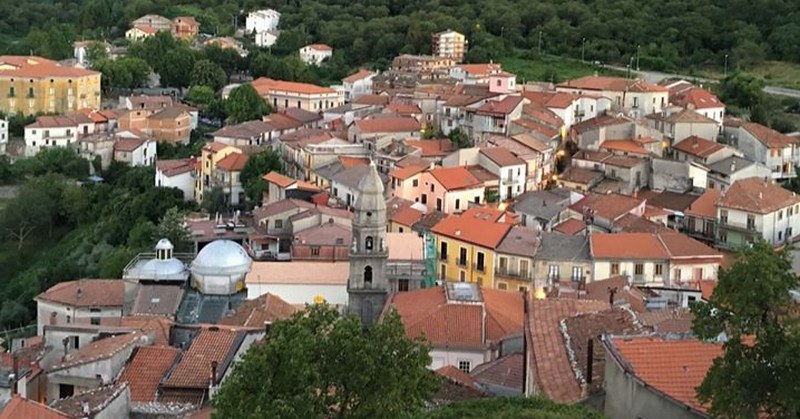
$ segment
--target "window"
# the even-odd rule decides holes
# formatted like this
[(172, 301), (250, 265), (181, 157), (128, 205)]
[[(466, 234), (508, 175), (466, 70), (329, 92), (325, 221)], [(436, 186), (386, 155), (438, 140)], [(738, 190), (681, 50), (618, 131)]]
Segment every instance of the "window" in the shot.
[(427, 204), (427, 196), (426, 194), (422, 194), (421, 197), (421, 203), (423, 204)]
[(9, 89), (9, 98), (14, 98), (15, 96), (15, 89), (12, 85)]
[(750, 230), (755, 230), (755, 217), (756, 216), (749, 214), (747, 216), (747, 229)]
[(436, 207), (437, 211), (442, 211), (442, 200), (441, 198), (437, 198), (436, 201)]
[(479, 204), (480, 202), (480, 196), (475, 196), (474, 199), (474, 203)]
[(68, 315), (66, 317), (66, 323), (69, 324), (71, 323), (71, 317), (72, 316)]
[(558, 280), (560, 275), (560, 269), (559, 265), (549, 265), (548, 268), (548, 278), (552, 280)]
[(418, 187), (418, 179), (413, 179), (412, 182), (412, 187)]
[(681, 269), (675, 269), (675, 273), (676, 279), (680, 280), (681, 278)]
[(430, 192), (434, 192), (435, 190), (435, 186), (432, 182), (430, 185)]
[(460, 199), (456, 199), (455, 202), (455, 209), (458, 210), (460, 209)]
[(275, 219), (274, 222), (275, 229), (282, 229), (283, 227), (283, 220), (279, 219)]
[(320, 252), (320, 247), (318, 246), (315, 246), (311, 247), (311, 255), (314, 256), (319, 256)]
[(782, 234), (782, 233), (780, 230), (778, 233), (778, 239), (779, 241), (783, 239)]
[(778, 220), (782, 220), (783, 216), (783, 210), (780, 210), (778, 213)]
[(401, 292), (405, 292), (409, 291), (409, 280), (407, 279), (399, 279), (398, 282), (398, 291)]
[(519, 267), (520, 271), (519, 273), (521, 277), (526, 278), (528, 275), (529, 268), (529, 264), (528, 260), (520, 260), (520, 264)]
[(364, 269), (363, 275), (364, 285), (367, 287), (371, 287), (372, 283), (372, 270), (371, 266), (366, 266)]
[(727, 210), (720, 210), (720, 223), (723, 224), (727, 224), (728, 222), (728, 214)]
[(582, 280), (582, 267), (578, 266), (573, 266), (572, 269), (572, 280), (577, 282)]
[(619, 263), (612, 263), (610, 268), (611, 272), (611, 275), (619, 275), (620, 273), (620, 268)]
[(459, 270), (459, 281), (462, 282), (466, 282), (466, 272), (463, 270)]
[(496, 86), (497, 85), (499, 88), (502, 84), (502, 81), (501, 80), (497, 80)]
[(448, 251), (447, 244), (446, 242), (441, 242), (440, 245), (440, 259), (443, 260), (447, 260), (447, 256)]
[(663, 265), (661, 264), (655, 264), (655, 269), (654, 267), (655, 274), (656, 276), (660, 276), (663, 275)]
[(519, 286), (518, 289), (518, 291), (523, 292), (527, 292), (527, 287), (525, 286)]
[(440, 264), (440, 280), (443, 281), (445, 280), (446, 276), (446, 265), (442, 264)]
[(367, 236), (365, 239), (365, 249), (368, 250), (373, 250), (373, 237), (371, 236)]
[(643, 275), (644, 273), (644, 265), (640, 263), (636, 263), (634, 267), (634, 274), (637, 275)]
[(458, 363), (458, 369), (465, 373), (469, 373), (471, 369), (471, 361), (464, 360), (460, 360)]
[(462, 266), (466, 266), (467, 262), (467, 249), (463, 247), (460, 247), (459, 252), (459, 258), (457, 262), (457, 263)]
[(703, 268), (696, 268), (695, 271), (695, 279), (699, 279), (697, 280), (703, 279)]
[(507, 290), (508, 287), (506, 283), (500, 282), (497, 284), (497, 288), (500, 290)]
[(485, 257), (484, 253), (478, 251), (477, 256), (476, 269), (482, 272), (486, 271), (485, 270)]

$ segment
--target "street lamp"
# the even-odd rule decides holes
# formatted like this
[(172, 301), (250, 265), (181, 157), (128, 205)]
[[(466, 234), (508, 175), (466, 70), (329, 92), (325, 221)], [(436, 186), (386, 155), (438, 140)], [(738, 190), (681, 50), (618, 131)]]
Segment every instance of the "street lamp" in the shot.
[(584, 36), (582, 39), (581, 57), (581, 61), (584, 62), (585, 62), (585, 45), (586, 39)]
[(724, 57), (724, 77), (727, 77), (727, 70), (728, 54), (725, 54)]
[(639, 71), (640, 69), (639, 63), (640, 53), (640, 45), (637, 45), (636, 63), (636, 70)]

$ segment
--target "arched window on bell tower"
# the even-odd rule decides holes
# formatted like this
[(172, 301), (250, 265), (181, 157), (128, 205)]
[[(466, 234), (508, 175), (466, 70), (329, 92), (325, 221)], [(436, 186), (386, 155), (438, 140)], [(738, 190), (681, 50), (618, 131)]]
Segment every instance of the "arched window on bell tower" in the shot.
[(365, 240), (365, 250), (369, 251), (373, 250), (374, 245), (372, 236), (367, 236)]
[(363, 276), (364, 282), (365, 287), (369, 288), (372, 284), (372, 267), (368, 265), (364, 268), (364, 272)]

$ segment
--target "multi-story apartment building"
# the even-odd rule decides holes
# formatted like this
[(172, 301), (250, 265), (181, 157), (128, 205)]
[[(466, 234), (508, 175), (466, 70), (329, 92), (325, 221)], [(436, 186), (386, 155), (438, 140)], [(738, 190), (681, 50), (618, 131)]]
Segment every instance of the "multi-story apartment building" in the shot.
[(800, 163), (800, 138), (789, 136), (757, 123), (749, 122), (743, 122), (730, 125), (725, 124), (724, 130), (727, 137), (734, 139), (736, 146), (744, 155), (748, 159), (762, 164), (771, 170), (771, 178), (775, 180), (783, 180), (796, 177), (795, 167)]
[(253, 87), (274, 109), (299, 108), (314, 112), (318, 112), (340, 106), (344, 104), (344, 92), (340, 92), (332, 88), (317, 86), (312, 84), (275, 80), (267, 78), (258, 78), (251, 83)]
[(74, 67), (65, 67), (54, 61), (35, 56), (0, 56), (0, 111), (8, 114), (21, 113), (29, 116), (38, 113), (61, 114), (85, 108), (99, 109), (101, 97), (101, 74), (95, 71)]
[(716, 212), (718, 228), (717, 245), (724, 247), (734, 248), (753, 242), (758, 236), (776, 246), (792, 242), (800, 231), (800, 196), (762, 178), (747, 178), (735, 182), (723, 193), (716, 206)]
[(198, 203), (202, 203), (205, 192), (211, 190), (219, 178), (217, 174), (218, 164), (229, 155), (233, 153), (242, 153), (241, 149), (226, 144), (215, 142), (210, 142), (203, 147), (201, 153), (201, 158), (195, 179), (195, 191), (194, 195), (195, 199)]
[(30, 124), (25, 127), (25, 148), (24, 155), (31, 156), (35, 155), (44, 148), (55, 147), (67, 147), (77, 142), (80, 136), (86, 135), (94, 133), (95, 124), (88, 117), (80, 113), (72, 113), (72, 114), (60, 116), (39, 116), (34, 123)]
[(249, 12), (245, 21), (245, 29), (247, 34), (273, 31), (277, 30), (280, 19), (280, 13), (272, 9), (265, 9)]
[(461, 62), (466, 54), (467, 48), (467, 41), (464, 35), (452, 30), (448, 30), (436, 33), (432, 37), (432, 48), (435, 56), (451, 58), (457, 62)]

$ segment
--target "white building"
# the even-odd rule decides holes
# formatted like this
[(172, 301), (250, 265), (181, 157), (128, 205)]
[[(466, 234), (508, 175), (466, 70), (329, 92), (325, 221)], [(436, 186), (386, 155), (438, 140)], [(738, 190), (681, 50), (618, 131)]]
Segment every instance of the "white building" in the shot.
[(156, 143), (153, 139), (125, 138), (118, 138), (114, 143), (114, 161), (125, 163), (131, 166), (150, 166), (154, 164), (156, 157)]
[(8, 125), (8, 121), (0, 118), (0, 154), (5, 154), (7, 149), (7, 145), (9, 140)]
[(730, 186), (717, 204), (718, 238), (718, 245), (735, 248), (753, 242), (757, 236), (776, 246), (793, 242), (800, 232), (800, 197), (793, 193), (771, 182), (766, 181), (762, 178), (750, 178), (737, 181)]
[(344, 91), (345, 101), (349, 102), (357, 98), (362, 95), (373, 93), (372, 85), (373, 83), (373, 79), (376, 74), (368, 70), (360, 69), (359, 71), (344, 78), (342, 80)]
[(26, 126), (24, 131), (25, 145), (25, 156), (34, 156), (43, 148), (55, 147), (59, 146), (64, 147), (70, 146), (76, 142), (80, 136), (86, 135), (94, 133), (95, 124), (89, 118), (82, 114), (74, 113), (74, 114), (59, 116), (38, 116), (35, 122)]
[(194, 200), (195, 183), (194, 172), (196, 163), (195, 159), (176, 159), (174, 160), (158, 160), (156, 163), (155, 186), (159, 187), (174, 188), (178, 188), (183, 192), (184, 200), (189, 201)]
[(332, 57), (333, 50), (330, 46), (323, 44), (312, 44), (304, 47), (299, 50), (301, 60), (305, 63), (311, 65), (319, 65), (326, 59)]
[(277, 30), (280, 19), (280, 13), (272, 9), (262, 9), (264, 10), (259, 10), (248, 13), (245, 23), (245, 29), (248, 34), (253, 33), (259, 33)]
[(109, 319), (119, 319), (122, 315), (124, 300), (124, 283), (120, 280), (87, 279), (58, 283), (34, 298), (37, 304), (37, 333), (41, 336), (45, 325), (85, 324), (98, 325)]
[(91, 65), (87, 57), (88, 51), (93, 44), (97, 44), (105, 50), (108, 55), (111, 51), (111, 45), (106, 42), (93, 40), (88, 41), (78, 41), (74, 42), (73, 47), (73, 55), (77, 62), (77, 64), (83, 67), (87, 67)]
[(268, 48), (272, 46), (276, 43), (280, 33), (279, 31), (265, 31), (261, 32), (257, 32), (255, 35), (254, 40), (255, 45), (259, 47), (266, 47)]
[(557, 91), (572, 93), (604, 96), (612, 100), (612, 104), (619, 110), (623, 110), (631, 116), (640, 117), (654, 113), (659, 112), (668, 105), (669, 89), (638, 79), (629, 79), (617, 77), (593, 76), (586, 76), (578, 79), (569, 80), (556, 86)]

